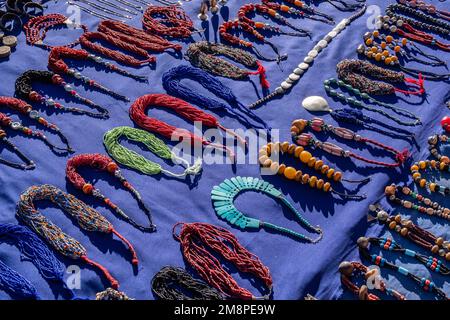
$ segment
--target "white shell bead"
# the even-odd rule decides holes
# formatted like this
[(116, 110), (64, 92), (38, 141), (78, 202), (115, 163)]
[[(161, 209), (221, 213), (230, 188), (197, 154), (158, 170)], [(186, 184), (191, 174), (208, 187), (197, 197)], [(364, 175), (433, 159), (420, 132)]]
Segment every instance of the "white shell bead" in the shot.
[(300, 79), (300, 76), (294, 73), (292, 73), (289, 75), (289, 79), (293, 81), (296, 81)]
[(337, 36), (337, 32), (333, 31), (332, 31), (327, 34), (327, 35), (331, 37), (331, 38), (335, 38)]
[(313, 50), (309, 51), (307, 55), (310, 57), (314, 58), (317, 57), (318, 53), (316, 50)]
[(295, 68), (293, 72), (297, 75), (302, 75), (304, 72), (305, 71), (299, 68)]
[(281, 84), (281, 88), (285, 90), (287, 90), (293, 86), (285, 81), (284, 80)]
[(308, 56), (304, 58), (304, 62), (310, 64), (308, 63), (312, 63), (314, 60), (314, 58), (310, 56)]
[(325, 40), (320, 40), (317, 45), (323, 49), (327, 47), (328, 46), (328, 42)]
[(309, 67), (310, 66), (306, 63), (302, 63), (298, 65), (299, 68), (303, 70), (307, 70)]
[(320, 96), (311, 96), (306, 98), (302, 101), (302, 105), (306, 110), (313, 111), (330, 111), (330, 108), (327, 101), (322, 97)]

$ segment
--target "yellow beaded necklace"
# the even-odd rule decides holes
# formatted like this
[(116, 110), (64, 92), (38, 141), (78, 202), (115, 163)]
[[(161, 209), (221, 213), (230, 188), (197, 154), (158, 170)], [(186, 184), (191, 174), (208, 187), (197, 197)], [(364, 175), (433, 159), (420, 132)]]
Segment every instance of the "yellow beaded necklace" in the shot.
[(431, 160), (418, 161), (411, 166), (411, 172), (414, 182), (418, 184), (421, 188), (426, 188), (432, 192), (439, 192), (444, 195), (450, 195), (450, 187), (447, 187), (434, 182), (431, 182), (422, 177), (421, 171), (426, 173), (427, 169), (443, 171), (448, 172), (450, 168), (449, 163), (446, 159), (441, 159), (441, 161)]

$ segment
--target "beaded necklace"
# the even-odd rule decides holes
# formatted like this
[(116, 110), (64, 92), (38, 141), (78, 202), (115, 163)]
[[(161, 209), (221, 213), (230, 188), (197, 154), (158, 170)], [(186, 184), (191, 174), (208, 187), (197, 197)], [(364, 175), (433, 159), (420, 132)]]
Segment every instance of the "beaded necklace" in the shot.
[[(26, 227), (13, 224), (0, 224), (0, 240), (12, 243), (20, 250), (22, 257), (32, 262), (44, 279), (50, 283), (54, 283), (63, 288), (69, 295), (71, 299), (76, 299), (74, 292), (68, 288), (64, 280), (65, 267), (56, 257), (46, 244), (34, 233)], [(0, 288), (9, 293), (15, 298), (26, 299), (40, 299), (35, 287), (24, 277), (0, 261)]]
[(156, 6), (152, 5), (146, 9), (143, 15), (142, 21), (144, 29), (145, 30), (150, 33), (168, 37), (179, 38), (188, 38), (191, 36), (194, 29), (193, 22), (180, 6)]
[[(353, 283), (351, 279), (354, 276), (359, 275), (363, 275), (366, 280), (373, 274), (373, 270), (371, 270), (366, 266), (362, 263), (353, 261), (354, 262), (343, 261), (339, 266), (339, 271), (341, 275), (341, 282), (346, 288), (359, 297), (359, 300), (367, 300), (374, 301), (381, 300), (378, 296), (372, 293), (368, 292), (368, 288), (365, 284), (360, 287)], [(385, 282), (381, 279), (379, 285), (376, 289), (390, 296), (394, 297), (398, 300), (405, 300), (405, 296), (395, 290), (394, 290), (387, 287)]]
[[(444, 291), (437, 287), (434, 282), (424, 277), (419, 277), (415, 275), (405, 268), (397, 265), (388, 261), (380, 255), (375, 254), (371, 255), (369, 251), (369, 241), (365, 241), (368, 239), (363, 237), (358, 239), (359, 253), (360, 251), (361, 256), (378, 266), (387, 268), (391, 270), (395, 271), (406, 276), (412, 280), (419, 284), (422, 289), (427, 292), (432, 292), (436, 294), (439, 299), (448, 300), (448, 299)], [(407, 252), (412, 254), (416, 252), (413, 251)], [(388, 249), (392, 243), (387, 246)]]
[(210, 146), (219, 150), (224, 150), (234, 159), (234, 152), (224, 145), (214, 143), (194, 134), (189, 131), (177, 128), (164, 122), (146, 115), (146, 111), (152, 106), (160, 107), (164, 107), (172, 110), (184, 118), (192, 122), (200, 122), (204, 125), (211, 128), (219, 128), (233, 135), (244, 145), (246, 144), (245, 140), (230, 130), (222, 126), (215, 117), (201, 110), (194, 107), (185, 101), (165, 94), (148, 94), (137, 99), (132, 105), (129, 110), (130, 117), (136, 124), (142, 128), (152, 132), (156, 132), (168, 139), (176, 138), (182, 140), (190, 141), (191, 145), (195, 145), (195, 143), (201, 143), (201, 145)]
[[(298, 0), (284, 0), (284, 2), (288, 3), (302, 10), (295, 9), (296, 8), (274, 2), (271, 2), (274, 0), (261, 0), (263, 4), (272, 10), (267, 13), (272, 17), (277, 16), (282, 16), (275, 11), (279, 11), (283, 13), (287, 13), (302, 17), (306, 17), (313, 20), (319, 21), (330, 24), (334, 24), (335, 22), (331, 16), (317, 10), (303, 2)], [(314, 18), (314, 15), (319, 16)]]
[[(188, 175), (198, 175), (202, 168), (202, 163), (199, 158), (192, 166), (184, 159), (176, 156), (163, 141), (159, 139), (149, 132), (139, 129), (128, 127), (116, 127), (105, 133), (103, 142), (107, 151), (111, 157), (121, 164), (148, 175), (153, 175), (163, 173), (172, 177), (184, 178)], [(177, 174), (164, 169), (161, 165), (151, 161), (131, 150), (121, 145), (118, 141), (123, 137), (129, 140), (142, 143), (153, 153), (163, 159), (171, 160), (175, 163), (181, 163), (185, 168), (183, 173)]]
[[(142, 231), (148, 232), (152, 232), (156, 230), (156, 228), (152, 221), (151, 213), (149, 209), (145, 204), (140, 194), (125, 178), (116, 163), (112, 159), (105, 155), (99, 154), (80, 154), (69, 159), (66, 168), (66, 177), (72, 184), (76, 188), (83, 191), (83, 193), (94, 196), (94, 197), (99, 199), (112, 209), (118, 215), (133, 226)], [(149, 221), (149, 228), (138, 224), (131, 218), (119, 207), (108, 198), (102, 194), (100, 190), (96, 188), (91, 184), (86, 182), (84, 178), (77, 172), (77, 168), (86, 166), (107, 172), (119, 179), (121, 183), (132, 195), (137, 201)]]
[(432, 192), (439, 192), (444, 195), (450, 194), (450, 188), (439, 184), (434, 182), (430, 182), (423, 178), (420, 171), (424, 171), (424, 173), (429, 170), (431, 172), (440, 170), (438, 171), (446, 172), (450, 171), (450, 167), (448, 162), (446, 162), (446, 158), (442, 159), (441, 157), (441, 161), (429, 160), (415, 162), (411, 168), (411, 172), (413, 179), (420, 187), (425, 188)]
[[(355, 181), (342, 179), (343, 173), (336, 170), (325, 164), (323, 161), (313, 157), (311, 153), (307, 151), (301, 146), (287, 142), (278, 142), (274, 143), (270, 143), (262, 147), (259, 152), (259, 162), (262, 167), (269, 168), (272, 173), (281, 175), (288, 179), (308, 185), (312, 188), (316, 188), (325, 192), (325, 193), (330, 192), (345, 198), (362, 199), (367, 197), (347, 194), (338, 192), (331, 187), (331, 183), (323, 181), (327, 178), (335, 182), (340, 182), (345, 181), (355, 183), (370, 181), (370, 178), (360, 181)], [(272, 161), (271, 157), (277, 158), (277, 154), (289, 154), (300, 160), (300, 162), (314, 169), (318, 172), (325, 176), (324, 179), (320, 179), (313, 175), (311, 176), (308, 174), (289, 166), (289, 167), (282, 163), (280, 165), (277, 161)]]
[[(356, 10), (362, 7), (366, 1), (367, 0), (355, 0), (354, 3), (350, 3), (343, 0), (324, 0), (333, 6), (337, 9), (341, 11), (347, 12)], [(318, 0), (312, 0), (312, 2), (316, 1)]]
[(68, 140), (58, 127), (54, 124), (49, 122), (39, 114), (39, 112), (33, 109), (29, 104), (22, 100), (16, 98), (10, 97), (0, 96), (0, 106), (4, 106), (11, 110), (17, 111), (19, 114), (26, 115), (31, 119), (57, 134), (66, 146), (66, 148), (57, 147), (57, 146), (50, 142), (44, 134), (40, 132), (34, 131), (27, 127), (22, 125), (20, 121), (14, 121), (9, 117), (2, 113), (0, 113), (0, 126), (7, 126), (14, 130), (20, 131), (27, 135), (35, 137), (42, 140), (49, 146), (53, 149), (66, 151), (71, 152), (73, 151), (69, 144)]
[[(236, 48), (217, 43), (211, 43), (204, 41), (189, 44), (188, 50), (186, 52), (185, 57), (190, 61), (192, 65), (207, 71), (212, 74), (229, 78), (236, 80), (248, 80), (250, 75), (259, 75), (262, 88), (269, 88), (269, 83), (266, 76), (266, 71), (263, 64), (246, 51)], [(226, 60), (217, 57), (219, 54), (250, 68), (257, 68), (257, 71), (250, 71), (242, 69)]]
[[(315, 244), (322, 239), (323, 233), (319, 226), (314, 227), (304, 218), (299, 211), (295, 209), (291, 203), (284, 197), (282, 193), (271, 184), (261, 179), (250, 177), (242, 177), (238, 176), (230, 179), (225, 179), (221, 184), (214, 186), (211, 192), (211, 197), (215, 211), (218, 217), (226, 221), (230, 224), (243, 230), (257, 230), (264, 229), (274, 231), (288, 236), (298, 240)], [(302, 234), (286, 228), (275, 225), (271, 223), (248, 217), (234, 206), (234, 200), (239, 194), (246, 191), (260, 192), (279, 200), (291, 210), (304, 228), (312, 232), (319, 234), (319, 238), (312, 239)]]
[(160, 299), (165, 300), (223, 300), (224, 298), (220, 292), (201, 281), (194, 278), (185, 270), (179, 267), (165, 266), (153, 277), (151, 284), (153, 293)]
[[(371, 139), (363, 137), (348, 129), (325, 124), (324, 120), (320, 118), (314, 118), (311, 120), (297, 119), (292, 123), (291, 132), (294, 141), (299, 145), (304, 147), (309, 146), (314, 148), (318, 148), (328, 153), (336, 156), (348, 158), (351, 157), (367, 163), (391, 168), (395, 168), (401, 166), (409, 156), (408, 150), (401, 152), (391, 147)], [(392, 163), (388, 163), (369, 159), (347, 150), (347, 151), (332, 143), (319, 141), (313, 138), (311, 134), (302, 132), (307, 128), (311, 128), (313, 131), (331, 133), (342, 139), (362, 143), (368, 145), (373, 145), (383, 149), (392, 154), (393, 154), (396, 162)]]
[(429, 137), (428, 140), (428, 148), (430, 151), (431, 155), (435, 157), (438, 161), (445, 163), (449, 163), (450, 161), (449, 157), (448, 156), (444, 156), (440, 154), (437, 148), (439, 143), (442, 144), (447, 144), (449, 139), (447, 135), (443, 134), (436, 134), (434, 135)]
[(309, 68), (321, 51), (326, 48), (331, 41), (355, 20), (364, 14), (367, 6), (363, 6), (360, 10), (348, 18), (342, 20), (322, 39), (316, 43), (312, 50), (308, 52), (307, 56), (303, 60), (293, 71), (274, 91), (250, 105), (249, 108), (254, 108), (275, 98), (276, 97), (281, 97), (288, 93), (293, 86), (299, 81), (301, 77)]
[(428, 4), (423, 1), (419, 0), (398, 0), (398, 2), (409, 7), (437, 17), (445, 20), (450, 21), (450, 12), (438, 9), (437, 7), (431, 4)]
[[(402, 215), (398, 214), (394, 216), (389, 214), (379, 205), (370, 205), (369, 210), (376, 215), (376, 219), (381, 223), (385, 224), (390, 229), (395, 231), (412, 242), (418, 245), (434, 254), (438, 255), (445, 258), (445, 260), (450, 261), (450, 241), (445, 241), (443, 237), (438, 237), (430, 232), (421, 228), (408, 219), (402, 219)], [(374, 219), (370, 214), (368, 219)], [(402, 189), (408, 187), (396, 187)], [(405, 192), (409, 192), (406, 188)], [(430, 266), (434, 264), (431, 262)]]
[[(417, 80), (405, 77), (404, 73), (385, 69), (374, 65), (368, 62), (360, 60), (350, 60), (346, 59), (338, 63), (336, 69), (339, 79), (351, 85), (351, 86), (371, 95), (384, 95), (393, 94), (396, 92), (400, 92), (405, 94), (420, 95), (425, 93), (422, 76), (419, 73), (419, 79)], [(415, 91), (403, 90), (395, 87), (391, 84), (372, 80), (366, 76), (379, 80), (387, 82), (402, 83), (402, 82), (414, 84), (419, 86), (419, 89)]]
[[(58, 26), (64, 26), (68, 28), (81, 28), (85, 34), (88, 30), (85, 25), (78, 25), (73, 22), (65, 16), (60, 14), (49, 14), (47, 15), (39, 16), (32, 18), (24, 25), (24, 29), (26, 38), (28, 44), (34, 46), (38, 46), (48, 50), (50, 50), (53, 46), (44, 43), (43, 41), (45, 40), (47, 31), (52, 28)], [(73, 42), (64, 46), (73, 47), (77, 45), (80, 40), (78, 39)]]
[[(98, 118), (107, 118), (109, 114), (107, 110), (88, 99), (83, 97), (76, 92), (71, 85), (67, 84), (61, 76), (55, 73), (48, 71), (28, 70), (17, 78), (15, 84), (15, 92), (16, 96), (22, 99), (31, 101), (43, 104), (49, 107), (53, 107), (57, 110), (66, 111), (77, 114), (87, 115)], [(76, 99), (100, 111), (99, 113), (88, 111), (75, 107), (67, 107), (57, 102), (50, 98), (45, 97), (33, 90), (33, 83), (36, 82), (44, 83), (62, 87), (67, 92)]]
[[(268, 268), (261, 262), (259, 258), (242, 246), (234, 235), (226, 229), (205, 223), (177, 223), (174, 227), (174, 236), (176, 240), (180, 242), (182, 252), (185, 259), (194, 270), (209, 284), (217, 289), (222, 293), (231, 298), (250, 300), (256, 300), (269, 299), (272, 292), (273, 281)], [(269, 293), (262, 297), (256, 297), (246, 289), (239, 286), (232, 276), (223, 268), (218, 258), (219, 255), (228, 262), (233, 264), (240, 273), (248, 273), (260, 279), (266, 287)], [(180, 233), (176, 236), (175, 229), (178, 225), (182, 226)]]
[[(393, 184), (386, 187), (385, 190), (385, 194), (388, 199), (389, 200), (394, 203), (408, 209), (416, 210), (420, 213), (426, 214), (430, 216), (436, 216), (443, 219), (450, 220), (450, 209), (442, 206), (438, 203), (434, 202), (430, 199), (418, 193), (414, 192), (408, 187), (403, 187)], [(413, 199), (411, 201), (402, 199), (396, 196), (402, 193), (409, 197)], [(412, 202), (417, 199), (417, 204)], [(450, 189), (447, 188), (449, 193)]]
[[(411, 112), (405, 109), (399, 108), (371, 97), (367, 93), (363, 92), (340, 80), (333, 78), (329, 78), (323, 82), (326, 93), (330, 96), (338, 99), (352, 107), (362, 108), (370, 111), (378, 113), (392, 120), (401, 125), (408, 126), (414, 126), (422, 124), (420, 118), (415, 115)], [(413, 122), (406, 122), (382, 110), (365, 105), (360, 99), (363, 99), (389, 109), (398, 114), (416, 120)], [(344, 89), (349, 93), (353, 94), (355, 98), (346, 96), (342, 93), (340, 93), (334, 88)]]
[(35, 232), (41, 236), (50, 246), (63, 255), (74, 260), (80, 260), (100, 270), (108, 280), (113, 288), (117, 289), (119, 285), (118, 281), (113, 277), (106, 268), (88, 258), (86, 249), (77, 240), (66, 234), (57, 226), (36, 209), (34, 205), (34, 201), (48, 200), (58, 206), (75, 220), (81, 228), (87, 231), (109, 234), (114, 234), (123, 241), (130, 251), (132, 255), (132, 264), (137, 266), (138, 262), (136, 253), (130, 242), (114, 229), (113, 225), (104, 217), (95, 210), (83, 202), (72, 195), (66, 193), (54, 186), (50, 185), (31, 186), (21, 195), (17, 207), (17, 216)]
[[(184, 65), (182, 65), (171, 69), (164, 73), (162, 79), (163, 86), (167, 93), (199, 106), (208, 110), (224, 111), (229, 115), (234, 117), (249, 127), (270, 131), (271, 129), (264, 121), (240, 102), (231, 90), (215, 77), (212, 76), (200, 69)], [(198, 93), (190, 88), (181, 84), (182, 79), (188, 79), (197, 82), (203, 87), (219, 98), (227, 103), (207, 97)], [(251, 124), (249, 118), (259, 123), (257, 124)], [(236, 113), (237, 109), (240, 113)]]
[(7, 160), (0, 158), (0, 163), (16, 169), (27, 170), (31, 170), (35, 168), (36, 167), (34, 162), (26, 156), (11, 142), (7, 139), (7, 135), (5, 131), (1, 129), (0, 130), (0, 141), (4, 144), (16, 154), (24, 163), (18, 163)]

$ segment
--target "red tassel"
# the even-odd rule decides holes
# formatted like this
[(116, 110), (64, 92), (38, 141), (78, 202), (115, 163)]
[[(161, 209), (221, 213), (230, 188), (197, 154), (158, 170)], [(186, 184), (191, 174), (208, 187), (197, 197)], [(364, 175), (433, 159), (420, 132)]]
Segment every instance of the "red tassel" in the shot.
[(107, 269), (98, 263), (95, 262), (91, 260), (86, 256), (80, 256), (81, 260), (82, 260), (88, 264), (97, 268), (103, 272), (103, 273), (110, 283), (112, 288), (117, 290), (119, 286), (119, 282), (111, 275)]
[(132, 254), (132, 263), (133, 265), (137, 266), (139, 261), (138, 262), (137, 254), (134, 248), (130, 242), (113, 228), (111, 228), (111, 232), (117, 236), (119, 238), (127, 245), (129, 249)]
[(407, 83), (418, 85), (420, 89), (416, 91), (411, 91), (394, 88), (395, 91), (400, 92), (406, 94), (419, 95), (424, 93), (425, 92), (424, 85), (424, 79), (421, 73), (419, 73), (418, 78), (418, 80), (416, 80), (412, 78), (407, 78), (405, 77), (404, 81)]
[(260, 82), (262, 87), (266, 89), (267, 89), (270, 87), (270, 83), (268, 82), (266, 74), (266, 70), (262, 64), (260, 63), (262, 62), (257, 61), (258, 68), (257, 71), (253, 72), (248, 72), (249, 75), (260, 75)]

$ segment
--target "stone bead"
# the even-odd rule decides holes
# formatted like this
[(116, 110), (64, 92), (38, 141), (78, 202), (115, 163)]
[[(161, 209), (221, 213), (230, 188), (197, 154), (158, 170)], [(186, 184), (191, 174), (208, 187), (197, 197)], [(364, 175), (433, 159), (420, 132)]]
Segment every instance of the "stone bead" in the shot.
[(432, 245), (431, 252), (435, 254), (438, 253), (439, 249), (439, 246), (435, 245), (433, 247)]
[(442, 246), (444, 242), (444, 239), (441, 237), (440, 237), (436, 239), (436, 243), (438, 246)]
[(311, 64), (314, 60), (314, 58), (310, 56), (306, 56), (303, 61), (304, 63)]
[(298, 69), (299, 68), (303, 70), (307, 70), (309, 68), (309, 64), (305, 63), (301, 63), (298, 65)]
[(287, 90), (291, 88), (292, 86), (293, 85), (285, 81), (284, 80), (281, 84), (281, 88), (285, 90)]
[(295, 68), (293, 72), (297, 75), (302, 75), (304, 72), (304, 70), (299, 68)]
[(401, 235), (405, 237), (407, 236), (409, 230), (406, 228), (402, 228), (400, 232)]
[(294, 73), (292, 73), (289, 75), (289, 79), (293, 81), (298, 81), (300, 78), (300, 76)]

